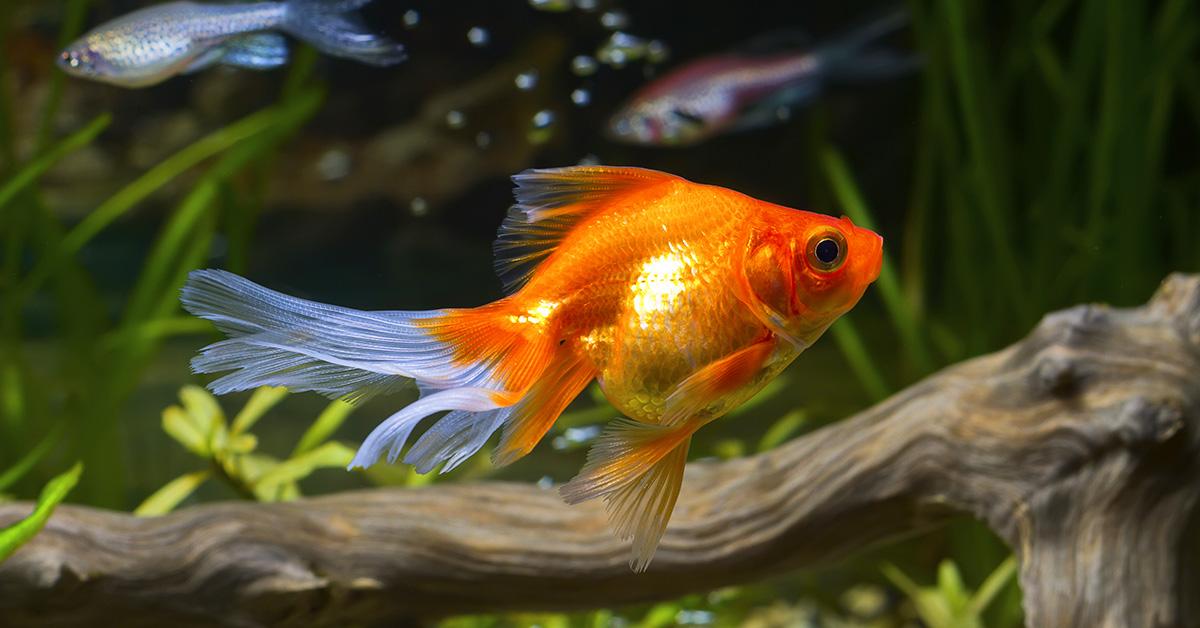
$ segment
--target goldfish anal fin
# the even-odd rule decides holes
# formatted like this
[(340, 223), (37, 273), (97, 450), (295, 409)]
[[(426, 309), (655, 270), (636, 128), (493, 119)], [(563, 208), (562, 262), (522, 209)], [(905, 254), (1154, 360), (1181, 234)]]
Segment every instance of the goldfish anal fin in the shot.
[(501, 227), (494, 245), (495, 269), (509, 295), (523, 286), (533, 271), (582, 220), (609, 206), (623, 195), (670, 181), (682, 181), (678, 177), (657, 171), (630, 167), (576, 166), (563, 168), (528, 170), (513, 177), (516, 203), (510, 210)]
[(507, 465), (529, 453), (543, 437), (562, 412), (596, 375), (595, 370), (587, 361), (568, 350), (560, 349), (560, 353), (547, 367), (541, 377), (514, 408), (512, 416), (507, 420), (501, 441), (493, 456), (493, 462), (498, 466)]
[(718, 401), (721, 397), (746, 385), (759, 373), (777, 347), (779, 342), (775, 336), (770, 336), (704, 366), (682, 381), (666, 399), (662, 423), (666, 425), (677, 425), (695, 417), (711, 404)]
[(658, 461), (637, 481), (626, 485), (608, 495), (605, 500), (607, 514), (616, 534), (619, 538), (632, 540), (632, 553), (630, 565), (634, 572), (642, 572), (646, 570), (663, 536), (680, 491), (690, 440), (689, 436)]
[(622, 418), (611, 422), (589, 450), (586, 463), (578, 475), (560, 488), (560, 493), (566, 502), (573, 504), (610, 494), (627, 485), (638, 481), (650, 468), (695, 431), (695, 427), (687, 424), (675, 426), (648, 423)]

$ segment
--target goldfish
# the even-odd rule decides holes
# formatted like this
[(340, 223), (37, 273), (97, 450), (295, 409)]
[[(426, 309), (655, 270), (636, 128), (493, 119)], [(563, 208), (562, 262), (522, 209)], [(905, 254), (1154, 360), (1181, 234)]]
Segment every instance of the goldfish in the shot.
[(810, 102), (821, 94), (826, 84), (833, 81), (860, 81), (899, 74), (915, 67), (917, 58), (887, 51), (869, 50), (868, 46), (907, 22), (907, 13), (896, 11), (812, 50), (779, 52), (765, 54), (737, 52), (704, 57), (683, 65), (640, 89), (609, 118), (606, 131), (609, 137), (620, 142), (643, 145), (685, 146), (696, 144), (721, 134), (773, 125), (788, 118), (792, 109)]
[[(753, 396), (856, 304), (881, 271), (882, 237), (848, 220), (776, 205), (720, 187), (694, 183), (667, 173), (631, 167), (579, 166), (528, 171), (514, 176), (516, 202), (504, 220), (494, 247), (496, 267), (507, 296), (478, 307), (415, 311), (359, 311), (286, 296), (222, 270), (194, 270), (182, 290), (182, 305), (193, 314), (212, 322), (229, 337), (202, 349), (191, 365), (197, 373), (225, 373), (209, 385), (218, 394), (270, 385), (355, 400), (395, 391), (414, 379), (421, 396), (380, 423), (363, 442), (349, 467), (362, 468), (401, 457), (422, 473), (455, 468), (502, 431), (492, 458), (497, 465), (508, 465), (529, 453), (576, 396), (595, 380), (613, 407), (625, 416), (608, 425), (596, 440), (580, 473), (559, 488), (567, 503), (605, 498), (611, 525), (620, 538), (632, 540), (631, 567), (646, 570), (675, 507), (692, 434)], [(406, 449), (414, 428), (427, 416), (446, 412)]]
[(396, 64), (405, 58), (403, 46), (384, 37), (368, 32), (354, 13), (372, 0), (288, 0), (235, 4), (206, 4), (194, 2), (170, 2), (134, 11), (91, 30), (59, 53), (58, 66), (71, 75), (126, 87), (142, 87), (157, 84), (176, 75), (192, 73), (219, 64), (257, 70), (275, 68), (288, 63), (288, 44), (282, 32), (307, 42), (327, 54), (381, 66)]

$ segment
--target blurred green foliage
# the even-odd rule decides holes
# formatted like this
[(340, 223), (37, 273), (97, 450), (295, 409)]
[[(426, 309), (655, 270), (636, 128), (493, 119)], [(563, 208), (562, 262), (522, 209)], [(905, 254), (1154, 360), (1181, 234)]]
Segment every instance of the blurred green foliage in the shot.
[[(892, 238), (877, 289), (884, 325), (860, 311), (833, 326), (831, 337), (858, 383), (857, 405), (866, 406), (941, 366), (1000, 347), (1026, 332), (1043, 313), (1082, 301), (1139, 302), (1168, 271), (1200, 271), (1200, 171), (1193, 160), (1178, 168), (1179, 134), (1200, 130), (1200, 7), (1192, 0), (1020, 0), (999, 4), (975, 0), (911, 0), (915, 44), (924, 60), (914, 146), (911, 191), (898, 238)], [(0, 558), (35, 533), (58, 501), (79, 481), (75, 497), (87, 503), (161, 515), (192, 499), (211, 480), (245, 498), (267, 501), (296, 498), (302, 482), (320, 468), (345, 467), (352, 449), (333, 439), (351, 407), (336, 401), (325, 408), (286, 456), (266, 456), (252, 430), (284, 393), (275, 389), (257, 390), (231, 421), (212, 396), (193, 385), (180, 390), (180, 403), (163, 411), (162, 428), (202, 464), (148, 496), (131, 494), (121, 427), (128, 419), (127, 401), (169, 338), (210, 333), (211, 325), (182, 315), (176, 295), (188, 271), (203, 264), (217, 235), (228, 237), (230, 267), (245, 267), (264, 184), (275, 152), (322, 106), (323, 92), (310, 76), (311, 54), (296, 59), (276, 103), (208, 134), (131, 181), (72, 225), (49, 209), (39, 180), (64, 158), (98, 140), (113, 120), (106, 112), (56, 138), (64, 76), (52, 71), (32, 148), (16, 145), (9, 59), (0, 61), (0, 306), (0, 491), (30, 497), (45, 484), (32, 518), (0, 533)], [(446, 626), (663, 626), (679, 624), (877, 626), (1013, 626), (1021, 623), (1020, 600), (1007, 550), (979, 524), (962, 523), (885, 550), (889, 564), (880, 569), (878, 553), (839, 568), (642, 607), (575, 614), (525, 614), (451, 619)], [(156, 238), (128, 299), (115, 309), (102, 301), (93, 276), (77, 257), (90, 241), (167, 188), (183, 190)], [(753, 439), (720, 431), (694, 455), (732, 457), (769, 449), (835, 418), (840, 411), (780, 395), (799, 383), (787, 373), (734, 413), (739, 418), (773, 411), (778, 418)], [(808, 114), (812, 136), (807, 160), (821, 194), (860, 225), (874, 225), (876, 198), (856, 181), (852, 152), (829, 141), (820, 107)], [(561, 419), (549, 439), (564, 456), (581, 448), (615, 412), (593, 388), (592, 405), (577, 405)], [(372, 483), (409, 486), (485, 476), (494, 472), (485, 454), (447, 476), (417, 476), (404, 466), (377, 466), (365, 474)], [(54, 314), (50, 366), (32, 359), (27, 312), (35, 300)], [(64, 4), (60, 43), (82, 30), (88, 0), (70, 0)], [(75, 458), (87, 464), (59, 477), (51, 475)], [(8, 7), (0, 8), (0, 34), (10, 29)]]

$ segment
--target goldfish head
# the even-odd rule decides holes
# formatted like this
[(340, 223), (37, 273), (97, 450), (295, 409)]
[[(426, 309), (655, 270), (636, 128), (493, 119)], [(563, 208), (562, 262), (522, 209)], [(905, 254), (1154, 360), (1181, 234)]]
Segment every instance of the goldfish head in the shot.
[(746, 266), (747, 277), (757, 298), (781, 316), (789, 333), (806, 341), (815, 340), (832, 322), (852, 308), (860, 299), (867, 288), (880, 274), (882, 262), (882, 238), (871, 230), (856, 226), (847, 218), (836, 219), (828, 216), (788, 210), (791, 215), (786, 228), (773, 227), (752, 242)]

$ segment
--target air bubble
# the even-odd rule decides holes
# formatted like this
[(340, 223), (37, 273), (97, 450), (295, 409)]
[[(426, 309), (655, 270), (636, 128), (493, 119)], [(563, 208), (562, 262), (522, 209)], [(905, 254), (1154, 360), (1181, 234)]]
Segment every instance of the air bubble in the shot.
[(580, 10), (587, 12), (596, 11), (599, 5), (598, 0), (575, 0), (575, 6)]
[(555, 113), (550, 110), (542, 110), (535, 113), (531, 120), (531, 126), (527, 137), (530, 142), (536, 144), (544, 143), (549, 140), (553, 133), (553, 129), (556, 119)]
[(413, 216), (420, 217), (427, 215), (429, 210), (429, 204), (423, 197), (414, 197), (410, 203), (410, 210)]
[(414, 10), (406, 10), (402, 17), (403, 24), (407, 29), (412, 29), (419, 25), (420, 21), (420, 14)]
[(584, 55), (580, 55), (573, 58), (571, 64), (571, 68), (573, 73), (578, 76), (589, 76), (593, 74), (597, 71), (599, 65), (595, 58)]
[(651, 63), (661, 63), (667, 60), (670, 55), (670, 51), (664, 42), (657, 40), (651, 40), (646, 47), (646, 59)]
[(539, 72), (535, 69), (529, 69), (519, 74), (515, 77), (514, 82), (517, 88), (522, 91), (528, 91), (536, 87), (539, 79)]
[(468, 42), (477, 47), (482, 47), (487, 46), (490, 41), (490, 32), (483, 28), (476, 26), (468, 30), (467, 35)]
[(452, 129), (462, 129), (466, 124), (466, 115), (461, 111), (455, 110), (451, 110), (446, 113), (445, 121), (448, 127)]
[(620, 30), (628, 27), (630, 20), (628, 14), (623, 11), (617, 10), (611, 10), (602, 14), (600, 20), (601, 24), (606, 28), (612, 30)]
[(583, 107), (591, 103), (591, 95), (588, 90), (581, 88), (577, 88), (571, 92), (570, 97), (573, 103), (577, 106)]
[(485, 131), (482, 131), (476, 134), (475, 141), (476, 146), (481, 149), (487, 149), (492, 143), (492, 138), (491, 134)]

